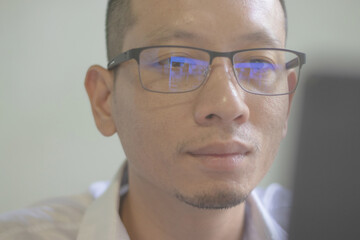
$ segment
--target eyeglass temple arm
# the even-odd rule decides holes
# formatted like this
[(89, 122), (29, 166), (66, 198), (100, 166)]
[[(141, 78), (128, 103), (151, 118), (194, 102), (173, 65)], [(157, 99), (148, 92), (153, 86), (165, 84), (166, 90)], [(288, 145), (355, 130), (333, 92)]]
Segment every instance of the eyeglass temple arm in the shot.
[(131, 59), (133, 57), (130, 51), (127, 51), (115, 58), (110, 62), (109, 63), (107, 67), (109, 71), (110, 70), (116, 67), (120, 64), (126, 61)]
[(301, 68), (303, 64), (307, 63), (306, 62), (306, 58), (305, 55), (301, 55), (297, 58), (295, 58), (286, 63), (285, 67), (287, 70), (293, 68), (294, 68), (298, 66)]

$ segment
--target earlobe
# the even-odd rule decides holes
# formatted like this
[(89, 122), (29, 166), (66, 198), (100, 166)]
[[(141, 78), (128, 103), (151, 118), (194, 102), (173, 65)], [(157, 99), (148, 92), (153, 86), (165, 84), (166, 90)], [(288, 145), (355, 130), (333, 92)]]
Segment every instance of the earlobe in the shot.
[(288, 120), (287, 118), (283, 128), (282, 137), (285, 138), (287, 134), (288, 124)]
[(288, 121), (290, 113), (290, 112), (292, 101), (294, 94), (295, 93), (291, 93), (288, 97), (289, 97), (288, 106), (286, 118), (286, 121), (285, 121), (282, 134), (283, 138), (285, 138), (287, 134), (288, 126)]
[[(288, 95), (289, 100), (288, 101), (288, 106), (286, 120), (283, 129), (283, 134), (282, 132), (283, 138), (286, 136), (288, 127), (288, 119), (290, 114), (290, 110), (292, 105), (292, 102), (295, 92), (293, 92)], [(294, 89), (297, 83), (297, 77), (295, 73), (296, 72), (290, 72), (288, 76), (288, 80), (289, 90)]]
[(287, 116), (288, 115), (289, 117), (291, 107), (292, 105), (292, 101), (295, 94), (296, 93), (292, 90), (296, 89), (298, 78), (298, 77), (294, 71), (291, 71), (288, 75), (288, 81), (289, 91), (291, 91), (291, 92), (288, 97), (289, 97), (288, 108)]
[(90, 102), (95, 122), (98, 129), (104, 136), (111, 136), (116, 132), (116, 128), (112, 117), (111, 106), (112, 102), (111, 100), (113, 85), (113, 78), (111, 73), (107, 70), (98, 65), (94, 65), (89, 68), (85, 80), (85, 86)]

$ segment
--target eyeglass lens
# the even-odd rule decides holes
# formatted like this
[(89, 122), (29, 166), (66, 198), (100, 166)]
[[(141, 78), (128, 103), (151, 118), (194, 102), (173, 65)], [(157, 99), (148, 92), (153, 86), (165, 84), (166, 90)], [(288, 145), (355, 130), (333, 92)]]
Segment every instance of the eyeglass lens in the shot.
[[(206, 51), (188, 48), (168, 47), (160, 48), (149, 48), (142, 51), (140, 55), (139, 69), (141, 82), (144, 88), (151, 91), (168, 93), (175, 92), (185, 92), (193, 90), (199, 87), (205, 80), (210, 67), (210, 54)], [(295, 53), (279, 50), (250, 50), (236, 53), (232, 58), (234, 71), (238, 82), (243, 89), (251, 93), (273, 95), (289, 93), (295, 90), (297, 82), (299, 69), (299, 64), (286, 65), (289, 62), (299, 62), (293, 60), (298, 58)]]

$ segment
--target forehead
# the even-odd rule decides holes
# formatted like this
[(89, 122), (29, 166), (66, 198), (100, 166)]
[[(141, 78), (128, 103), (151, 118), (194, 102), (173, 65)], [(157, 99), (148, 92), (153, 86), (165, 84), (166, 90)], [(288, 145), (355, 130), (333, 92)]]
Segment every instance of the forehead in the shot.
[(132, 0), (132, 13), (136, 20), (134, 24), (128, 31), (124, 39), (124, 50), (151, 45), (176, 44), (208, 48), (219, 51), (228, 51), (242, 48), (257, 47), (284, 47), (285, 43), (285, 25), (284, 14), (279, 0), (178, 0)]

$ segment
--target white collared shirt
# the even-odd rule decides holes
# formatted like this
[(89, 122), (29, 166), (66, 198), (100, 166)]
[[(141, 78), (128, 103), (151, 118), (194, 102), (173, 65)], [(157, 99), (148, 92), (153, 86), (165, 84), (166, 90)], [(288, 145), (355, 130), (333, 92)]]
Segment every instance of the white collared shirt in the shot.
[[(105, 182), (99, 182), (92, 185), (88, 192), (77, 196), (55, 199), (42, 202), (29, 208), (8, 213), (0, 216), (0, 240), (37, 240), (41, 239), (62, 240), (130, 240), (129, 236), (118, 214), (120, 199), (128, 190), (127, 181), (127, 174), (124, 175), (125, 163), (118, 172), (111, 183)], [(244, 240), (282, 240), (287, 238), (286, 232), (290, 207), (290, 193), (286, 190), (276, 184), (271, 184), (266, 190), (256, 189), (251, 193), (246, 201), (246, 208)]]

